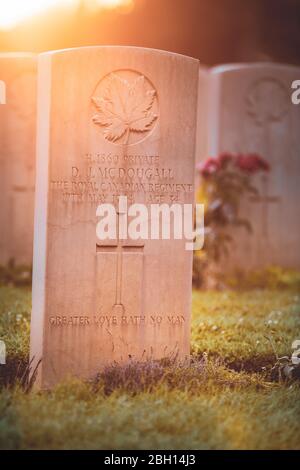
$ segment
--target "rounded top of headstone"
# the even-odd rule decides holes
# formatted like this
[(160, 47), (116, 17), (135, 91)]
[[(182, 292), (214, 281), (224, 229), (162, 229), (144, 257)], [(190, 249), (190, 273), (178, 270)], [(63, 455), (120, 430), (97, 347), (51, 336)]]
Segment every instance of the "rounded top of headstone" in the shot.
[(249, 69), (254, 70), (273, 70), (279, 71), (281, 70), (298, 71), (299, 73), (300, 67), (292, 64), (286, 64), (273, 62), (267, 61), (269, 62), (263, 62), (241, 63), (225, 64), (216, 66), (211, 68), (210, 71), (211, 74), (217, 74), (231, 72), (236, 72)]
[(92, 46), (87, 46), (48, 51), (40, 54), (42, 56), (51, 56), (59, 54), (69, 54), (81, 52), (88, 52), (88, 50), (100, 50), (106, 51), (110, 50), (112, 52), (119, 50), (122, 51), (141, 53), (145, 52), (150, 53), (164, 55), (169, 57), (180, 58), (198, 63), (200, 61), (196, 58), (177, 53), (159, 49), (150, 48), (134, 46), (114, 45), (94, 45)]

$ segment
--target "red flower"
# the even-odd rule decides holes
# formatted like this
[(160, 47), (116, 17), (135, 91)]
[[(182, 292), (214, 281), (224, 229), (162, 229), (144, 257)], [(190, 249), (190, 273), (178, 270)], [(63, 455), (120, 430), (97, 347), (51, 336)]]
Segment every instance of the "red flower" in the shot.
[(226, 152), (222, 153), (221, 153), (218, 158), (221, 168), (225, 168), (226, 167), (228, 163), (232, 162), (235, 160), (235, 156), (233, 154)]
[(254, 173), (261, 170), (264, 171), (268, 171), (270, 170), (270, 166), (268, 162), (257, 154), (251, 154), (243, 155), (241, 154), (237, 156), (236, 161), (236, 166), (241, 170), (250, 173)]
[(198, 165), (197, 164), (197, 168), (202, 176), (202, 177), (206, 178), (217, 172), (221, 167), (219, 160), (215, 158), (211, 157), (209, 157), (206, 161)]
[(270, 171), (270, 166), (268, 162), (260, 156), (256, 154), (240, 154), (236, 155), (228, 152), (224, 152), (217, 157), (210, 157), (205, 161), (197, 165), (197, 169), (198, 169), (202, 177), (207, 178), (213, 175), (220, 170), (225, 170), (226, 172), (227, 167), (230, 163), (234, 164), (238, 169), (244, 172), (251, 173), (255, 173), (259, 171)]

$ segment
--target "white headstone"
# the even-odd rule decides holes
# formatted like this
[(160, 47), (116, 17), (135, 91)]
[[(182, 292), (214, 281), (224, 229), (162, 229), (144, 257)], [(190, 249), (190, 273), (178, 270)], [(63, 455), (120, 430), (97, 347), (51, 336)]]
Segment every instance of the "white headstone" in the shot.
[[(202, 65), (199, 68), (199, 77), (198, 100), (197, 125), (196, 148), (196, 164), (202, 161), (207, 157), (208, 145), (208, 122), (207, 115), (208, 117), (209, 91), (209, 85), (210, 83), (209, 78), (210, 76), (209, 72), (209, 68)], [(195, 182), (197, 188), (200, 183), (199, 175), (197, 171), (195, 174)]]
[(6, 104), (6, 85), (4, 81), (0, 81), (0, 105), (2, 105)]
[[(33, 285), (33, 302), (31, 334), (31, 358), (42, 361), (37, 380), (39, 387), (50, 387), (68, 374), (91, 378), (105, 365), (117, 362), (174, 356), (183, 359), (189, 355), (192, 253), (185, 250), (185, 240), (122, 240), (118, 232), (116, 239), (102, 242), (96, 239), (96, 209), (102, 203), (117, 204), (120, 195), (127, 196), (129, 204), (140, 202), (149, 208), (152, 203), (193, 204), (198, 74), (198, 60), (167, 52), (131, 47), (92, 47), (41, 54), (39, 67), (38, 154)], [(123, 219), (125, 214), (120, 210), (117, 217)]]
[(34, 54), (16, 53), (0, 53), (0, 117), (0, 179), (1, 193), (0, 218), (1, 235), (0, 240), (0, 264), (6, 264), (10, 259), (14, 259), (17, 264), (32, 264), (34, 200), (35, 168), (36, 92), (36, 58)]
[(300, 75), (300, 67), (268, 63), (225, 65), (210, 69), (209, 75), (208, 136), (207, 155), (216, 156), (222, 152), (243, 153), (257, 153), (268, 161), (271, 167), (270, 173), (259, 176), (255, 179), (255, 185), (260, 191), (260, 197), (245, 203), (241, 214), (251, 222), (254, 234), (250, 235), (243, 228), (234, 229), (235, 242), (230, 257), (230, 264), (226, 264), (226, 269), (233, 268), (248, 270), (274, 265), (293, 268), (300, 268), (300, 221), (298, 203), (300, 196), (299, 176), (300, 172), (300, 107), (292, 103), (292, 84)]

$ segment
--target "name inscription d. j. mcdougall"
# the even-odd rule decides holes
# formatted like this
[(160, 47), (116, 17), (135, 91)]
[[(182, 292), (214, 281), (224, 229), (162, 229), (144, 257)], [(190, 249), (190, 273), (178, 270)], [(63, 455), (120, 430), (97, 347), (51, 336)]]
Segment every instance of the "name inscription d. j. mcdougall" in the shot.
[(89, 203), (95, 204), (104, 203), (116, 203), (120, 194), (126, 194), (129, 201), (133, 204), (137, 199), (138, 195), (143, 198), (145, 203), (185, 203), (185, 196), (194, 192), (193, 184), (189, 181), (177, 180), (174, 168), (161, 166), (159, 155), (140, 155), (128, 154), (124, 155), (114, 154), (95, 154), (87, 153), (81, 157), (81, 164), (73, 165), (69, 170), (69, 174), (62, 177), (54, 178), (50, 181), (51, 195), (60, 197), (64, 203), (80, 204)]

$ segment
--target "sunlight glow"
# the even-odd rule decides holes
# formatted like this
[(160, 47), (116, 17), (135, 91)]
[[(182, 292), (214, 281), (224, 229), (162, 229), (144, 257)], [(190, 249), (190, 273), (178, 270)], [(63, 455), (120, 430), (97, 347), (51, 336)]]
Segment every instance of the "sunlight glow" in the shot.
[(67, 6), (69, 5), (75, 7), (82, 1), (88, 7), (92, 7), (92, 9), (109, 8), (114, 8), (131, 5), (132, 1), (133, 0), (0, 0), (0, 29), (9, 29), (15, 26), (19, 23), (50, 8), (57, 6)]
[(4, 29), (8, 29), (14, 26), (18, 23), (48, 8), (56, 5), (60, 3), (65, 3), (65, 1), (57, 0), (8, 0), (1, 3), (5, 4), (1, 6), (0, 13), (0, 28)]

